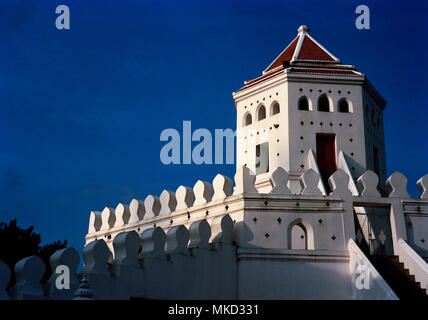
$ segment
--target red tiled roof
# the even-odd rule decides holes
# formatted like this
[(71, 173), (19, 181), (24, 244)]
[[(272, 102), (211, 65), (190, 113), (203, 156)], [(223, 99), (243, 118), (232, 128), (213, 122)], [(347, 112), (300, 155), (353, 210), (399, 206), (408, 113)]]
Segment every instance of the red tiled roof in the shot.
[[(341, 64), (340, 60), (335, 57), (329, 52), (313, 38), (309, 34), (309, 28), (306, 26), (301, 26), (298, 30), (298, 35), (284, 50), (267, 68), (260, 77), (246, 82), (244, 86), (241, 90), (265, 81), (284, 72), (288, 73), (328, 75), (361, 76), (365, 76), (355, 70), (355, 67)], [(286, 66), (283, 62), (288, 62)]]
[(325, 49), (315, 40), (309, 35), (309, 29), (305, 26), (301, 26), (298, 31), (299, 31), (297, 36), (287, 47), (267, 68), (264, 72), (265, 73), (269, 72), (282, 65), (283, 65), (283, 62), (300, 61), (310, 61), (325, 62), (329, 63), (334, 62), (341, 63), (334, 56)]
[(269, 69), (265, 70), (266, 72), (274, 69), (280, 66), (282, 66), (284, 60), (285, 61), (290, 61), (292, 58), (299, 39), (299, 37), (295, 37), (297, 38), (291, 43), (289, 45), (277, 58), (268, 68)]
[(328, 53), (319, 46), (307, 36), (305, 36), (297, 58), (299, 59), (297, 60), (312, 60), (333, 61), (337, 61), (331, 57)]

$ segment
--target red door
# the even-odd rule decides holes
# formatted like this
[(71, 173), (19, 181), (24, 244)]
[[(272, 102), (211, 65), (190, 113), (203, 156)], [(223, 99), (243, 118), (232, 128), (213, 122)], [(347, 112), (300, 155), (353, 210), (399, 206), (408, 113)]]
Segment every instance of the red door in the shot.
[(319, 168), (322, 180), (326, 189), (327, 193), (332, 192), (328, 183), (328, 178), (337, 170), (336, 161), (335, 134), (316, 134), (316, 152), (318, 168)]

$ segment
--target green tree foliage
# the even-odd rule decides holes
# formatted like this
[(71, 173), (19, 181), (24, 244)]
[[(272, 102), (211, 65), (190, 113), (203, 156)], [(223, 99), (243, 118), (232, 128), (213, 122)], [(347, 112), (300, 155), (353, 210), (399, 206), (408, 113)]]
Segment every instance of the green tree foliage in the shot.
[[(9, 267), (13, 273), (15, 264), (20, 260), (29, 256), (36, 255), (40, 257), (44, 262), (46, 266), (46, 271), (42, 279), (42, 283), (46, 282), (52, 273), (49, 260), (51, 255), (56, 251), (67, 246), (67, 241), (62, 242), (58, 241), (42, 246), (40, 246), (41, 240), (41, 235), (34, 232), (34, 227), (32, 226), (26, 229), (20, 228), (17, 224), (17, 220), (13, 219), (8, 223), (0, 222), (0, 260), (3, 260)], [(15, 283), (15, 278), (13, 274), (9, 283), (8, 288)]]

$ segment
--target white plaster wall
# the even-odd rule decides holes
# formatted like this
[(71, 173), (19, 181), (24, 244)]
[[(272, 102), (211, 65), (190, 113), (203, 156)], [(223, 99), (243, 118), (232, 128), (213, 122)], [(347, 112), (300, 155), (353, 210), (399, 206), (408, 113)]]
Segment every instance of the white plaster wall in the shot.
[[(307, 233), (308, 245), (308, 249), (321, 250), (346, 250), (343, 211), (342, 204), (338, 202), (329, 202), (328, 207), (323, 197), (314, 197), (313, 201), (300, 202), (298, 197), (294, 197), (292, 202), (282, 202), (281, 199), (275, 200), (271, 198), (266, 206), (264, 199), (254, 200), (246, 204), (244, 220), (236, 237), (239, 247), (254, 248), (287, 249), (291, 249), (291, 228), (295, 223), (303, 224)], [(295, 205), (295, 209), (290, 208)]]
[(345, 252), (341, 258), (332, 255), (327, 259), (317, 259), (315, 252), (313, 256), (308, 256), (308, 252), (304, 252), (300, 250), (273, 251), (269, 256), (267, 252), (264, 258), (258, 257), (256, 253), (245, 258), (238, 254), (239, 266), (238, 264), (239, 288), (239, 299), (335, 299), (351, 299), (351, 283), (349, 275), (349, 264)]
[[(255, 172), (255, 145), (269, 141), (269, 168), (271, 172), (280, 165), (289, 172), (291, 176), (301, 173), (309, 168), (308, 157), (308, 151), (311, 147), (316, 153), (316, 133), (336, 133), (336, 163), (338, 163), (338, 154), (341, 150), (357, 164), (349, 169), (358, 176), (358, 166), (367, 167), (372, 159), (373, 142), (367, 138), (369, 134), (366, 129), (367, 123), (365, 119), (364, 99), (370, 96), (362, 89), (363, 77), (319, 76), (281, 75), (234, 94), (235, 103), (237, 111), (237, 168), (246, 165)], [(385, 156), (384, 151), (383, 128), (382, 124), (379, 134), (375, 136), (381, 162), (381, 171), (384, 171)], [(323, 94), (327, 94), (331, 103), (331, 112), (321, 112), (317, 110), (318, 97)], [(306, 96), (310, 102), (310, 111), (298, 110), (297, 105), (298, 101), (301, 96)], [(338, 113), (338, 103), (342, 98), (347, 98), (350, 108), (350, 113)], [(265, 105), (267, 113), (267, 118), (257, 122), (257, 111), (261, 104)], [(270, 107), (276, 100), (280, 105), (280, 113), (274, 116), (270, 116)], [(248, 126), (243, 126), (244, 117), (247, 113), (251, 113), (253, 123)], [(383, 122), (381, 111), (376, 114)]]
[(428, 214), (405, 214), (405, 218), (407, 237), (407, 241), (410, 246), (424, 259), (428, 262)]
[[(250, 245), (263, 248), (291, 248), (289, 241), (290, 234), (289, 225), (296, 221), (296, 219), (301, 219), (312, 227), (312, 236), (310, 236), (311, 231), (307, 230), (308, 236), (308, 240), (313, 237), (314, 249), (333, 250), (344, 249), (344, 234), (342, 226), (343, 222), (342, 215), (334, 213), (284, 213), (261, 211), (259, 212), (248, 212), (245, 217), (246, 223), (251, 229), (253, 239), (249, 242)], [(258, 217), (256, 222), (253, 221), (254, 217)], [(281, 218), (281, 223), (278, 222), (278, 218)], [(322, 218), (322, 223), (318, 222)], [(269, 237), (264, 236), (269, 233)]]
[[(277, 168), (280, 163), (288, 171), (288, 141), (287, 137), (288, 133), (287, 96), (287, 84), (280, 78), (275, 78), (266, 82), (247, 89), (242, 93), (235, 97), (235, 101), (237, 112), (237, 146), (236, 150), (237, 168), (245, 165), (255, 172), (255, 151), (256, 145), (269, 141), (269, 173)], [(257, 120), (257, 110), (263, 104), (266, 109), (266, 118), (260, 121)], [(244, 117), (247, 113), (251, 113), (252, 117), (252, 124), (248, 126), (243, 126), (244, 121)], [(275, 115), (271, 115), (271, 108), (276, 101), (280, 106), (280, 113)]]
[[(364, 166), (366, 157), (365, 153), (363, 127), (364, 123), (363, 118), (362, 101), (360, 85), (336, 84), (321, 82), (308, 81), (302, 82), (289, 82), (288, 105), (289, 103), (290, 161), (290, 170), (301, 172), (307, 170), (309, 166), (307, 155), (310, 148), (316, 153), (316, 133), (332, 133), (336, 134), (336, 163), (338, 163), (338, 152), (342, 150)], [(333, 108), (333, 112), (321, 112), (317, 110), (317, 105), (318, 99), (323, 93), (328, 96)], [(349, 99), (351, 111), (350, 113), (338, 113), (338, 101), (343, 98)], [(298, 100), (304, 95), (311, 101), (312, 109), (308, 111), (298, 110)]]

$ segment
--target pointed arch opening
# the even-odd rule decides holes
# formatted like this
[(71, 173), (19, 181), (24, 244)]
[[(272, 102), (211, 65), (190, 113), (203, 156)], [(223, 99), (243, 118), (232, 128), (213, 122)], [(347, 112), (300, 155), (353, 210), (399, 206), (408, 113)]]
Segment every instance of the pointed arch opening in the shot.
[(352, 112), (352, 105), (351, 101), (345, 98), (341, 99), (338, 102), (337, 108), (338, 112), (344, 113), (348, 113)]
[(244, 115), (243, 124), (243, 126), (247, 126), (252, 124), (252, 117), (250, 113), (248, 113)]
[(275, 101), (276, 102), (273, 102), (271, 106), (271, 110), (270, 115), (272, 116), (280, 113), (280, 107), (279, 103)]
[(329, 112), (331, 111), (331, 107), (330, 100), (326, 94), (322, 94), (318, 99), (318, 111), (325, 112)]
[(307, 248), (307, 234), (306, 230), (304, 226), (300, 224), (296, 224), (292, 227), (291, 232), (291, 249), (298, 250), (306, 250)]
[(315, 250), (314, 241), (313, 227), (306, 221), (300, 218), (298, 218), (289, 224), (288, 229), (288, 248), (294, 250)]
[(299, 98), (298, 103), (298, 110), (310, 111), (309, 110), (309, 101), (307, 97), (305, 96), (303, 96)]
[(260, 121), (266, 118), (266, 109), (264, 105), (262, 105), (258, 108), (257, 113), (257, 121)]

